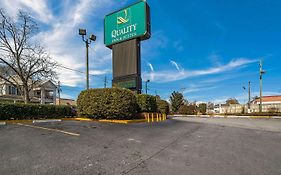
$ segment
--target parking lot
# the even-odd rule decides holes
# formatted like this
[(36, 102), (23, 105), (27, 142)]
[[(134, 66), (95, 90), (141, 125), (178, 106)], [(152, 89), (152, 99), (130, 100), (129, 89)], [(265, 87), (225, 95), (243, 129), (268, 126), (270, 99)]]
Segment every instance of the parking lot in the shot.
[[(192, 174), (196, 175), (209, 174), (223, 174), (233, 175), (237, 174), (254, 175), (264, 174), (281, 175), (281, 132), (277, 130), (273, 130), (261, 128), (252, 128), (242, 127), (238, 125), (228, 125), (235, 120), (219, 119), (224, 122), (218, 123), (211, 119), (205, 119), (201, 121), (197, 119), (171, 119), (163, 122), (153, 123), (119, 124), (79, 121), (66, 121), (49, 123), (29, 124), (9, 124), (4, 126), (0, 126), (0, 175), (17, 174), (23, 175), (42, 174), (52, 174), (56, 175), (61, 174), (70, 175), (79, 174)], [(268, 121), (264, 120), (264, 125), (271, 125), (278, 128), (281, 120)], [(261, 120), (252, 120), (260, 122)]]

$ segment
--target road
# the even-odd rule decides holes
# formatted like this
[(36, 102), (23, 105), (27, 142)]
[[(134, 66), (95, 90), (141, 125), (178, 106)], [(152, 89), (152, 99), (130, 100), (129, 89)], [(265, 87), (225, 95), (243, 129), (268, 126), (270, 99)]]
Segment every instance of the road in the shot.
[(188, 118), (176, 118), (164, 122), (131, 124), (126, 125), (120, 124), (68, 121), (49, 123), (0, 126), (0, 175), (6, 175), (10, 174), (31, 175), (35, 174), (42, 175), (55, 175), (118, 174), (136, 174), (167, 175), (175, 174), (206, 175), (204, 174), (229, 175), (262, 175), (266, 174), (275, 175), (281, 175), (281, 132), (277, 129), (281, 121), (253, 120), (261, 125), (270, 125), (269, 129), (254, 127), (242, 126), (235, 124), (240, 119), (224, 119), (220, 120)]

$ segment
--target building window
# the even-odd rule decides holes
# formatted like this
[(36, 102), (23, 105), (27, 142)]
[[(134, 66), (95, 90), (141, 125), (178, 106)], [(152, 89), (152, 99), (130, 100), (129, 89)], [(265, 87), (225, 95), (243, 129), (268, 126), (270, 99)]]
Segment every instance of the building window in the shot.
[(9, 90), (9, 94), (12, 95), (16, 95), (16, 88), (13, 86), (8, 86)]

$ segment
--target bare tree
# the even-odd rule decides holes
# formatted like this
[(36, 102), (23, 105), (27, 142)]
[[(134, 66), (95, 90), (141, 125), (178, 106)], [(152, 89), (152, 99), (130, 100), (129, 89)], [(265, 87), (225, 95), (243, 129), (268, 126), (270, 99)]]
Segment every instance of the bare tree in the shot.
[(36, 22), (27, 13), (21, 12), (18, 13), (17, 19), (13, 19), (5, 14), (4, 10), (0, 10), (0, 68), (1, 66), (0, 79), (8, 82), (17, 88), (24, 97), (25, 104), (30, 101), (29, 93), (34, 86), (36, 84), (40, 81), (46, 79), (55, 79), (57, 74), (56, 74), (55, 70), (57, 63), (51, 60), (50, 56), (44, 51), (44, 48), (32, 41), (32, 37), (37, 33), (38, 29)]

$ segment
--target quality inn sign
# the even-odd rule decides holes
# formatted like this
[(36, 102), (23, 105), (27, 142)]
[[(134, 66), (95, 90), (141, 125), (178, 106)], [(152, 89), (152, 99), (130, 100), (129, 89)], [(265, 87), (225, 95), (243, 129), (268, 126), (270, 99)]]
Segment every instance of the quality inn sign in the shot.
[(104, 22), (104, 41), (106, 46), (110, 47), (115, 44), (128, 40), (136, 38), (140, 38), (142, 40), (148, 39), (150, 36), (150, 26), (149, 7), (146, 2), (142, 1), (139, 2), (134, 4), (128, 7), (112, 13), (106, 16)]

